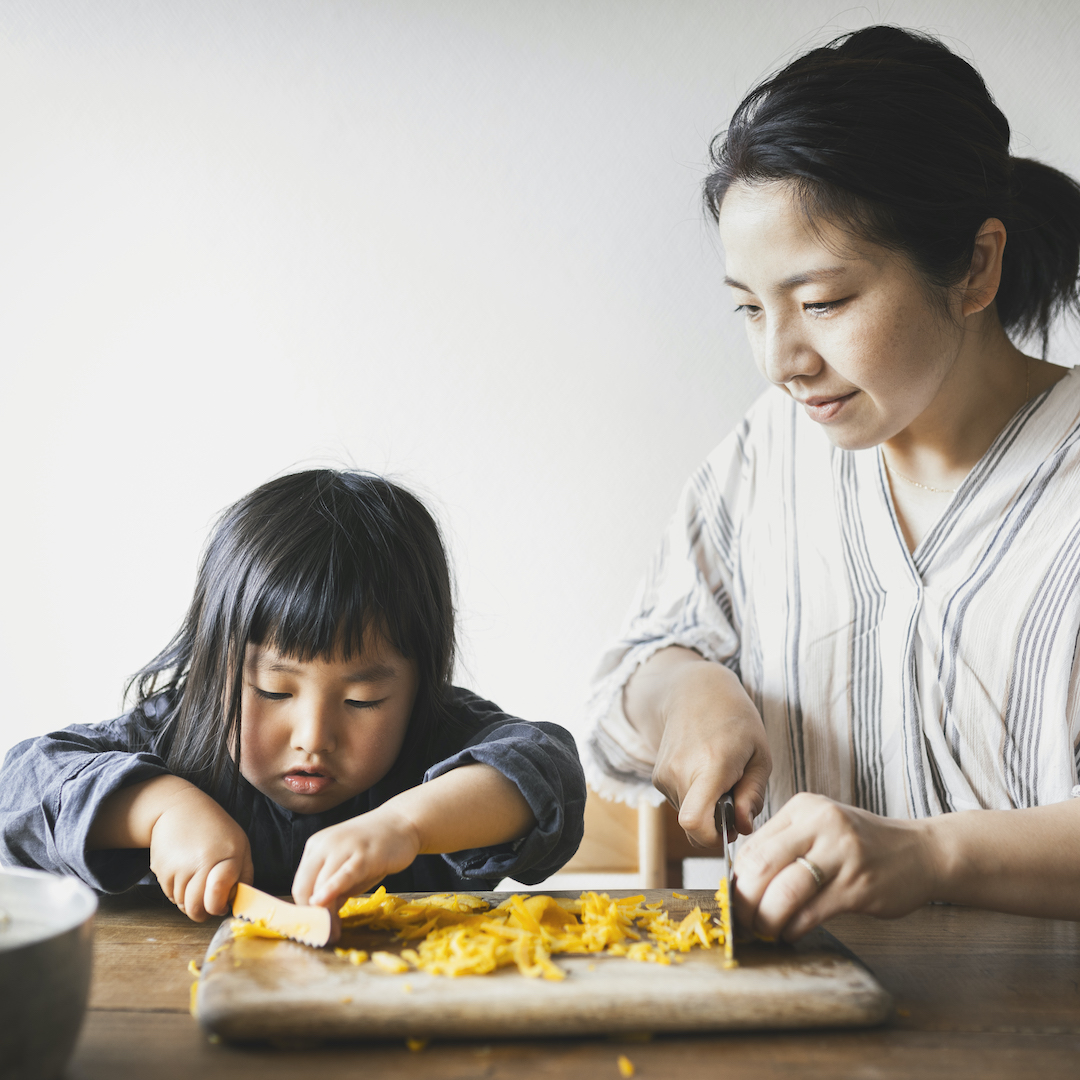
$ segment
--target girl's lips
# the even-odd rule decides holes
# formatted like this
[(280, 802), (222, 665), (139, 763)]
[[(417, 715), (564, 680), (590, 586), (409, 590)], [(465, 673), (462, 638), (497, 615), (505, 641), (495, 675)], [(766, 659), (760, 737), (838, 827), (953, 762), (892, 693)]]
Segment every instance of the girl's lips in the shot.
[(292, 772), (284, 775), (283, 781), (290, 790), (297, 794), (312, 795), (319, 794), (334, 782), (333, 777), (324, 775), (302, 772)]
[(854, 391), (841, 397), (829, 399), (817, 398), (802, 402), (807, 414), (812, 420), (821, 423), (826, 423), (832, 420), (840, 411), (855, 395), (859, 391)]

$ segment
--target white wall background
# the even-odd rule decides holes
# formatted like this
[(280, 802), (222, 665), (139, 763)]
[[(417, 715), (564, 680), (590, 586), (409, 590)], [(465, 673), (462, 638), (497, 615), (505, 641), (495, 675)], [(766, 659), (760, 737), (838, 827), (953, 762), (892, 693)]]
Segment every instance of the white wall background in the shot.
[(761, 389), (721, 279), (720, 255), (698, 205), (707, 144), (749, 85), (796, 53), (841, 31), (881, 20), (931, 30), (979, 65), (1014, 126), (1016, 148), (1080, 175), (1080, 6), (1073, 0), (875, 0), (851, 9), (820, 0), (599, 0), (338, 2), (314, 0), (0, 0), (0, 438), (5, 466), (0, 534), (0, 751), (27, 735), (116, 714), (125, 677), (156, 653), (179, 625), (209, 523), (223, 506), (272, 475), (303, 463), (341, 462), (390, 472), (428, 495), (446, 526), (458, 575), (464, 681), (527, 718), (577, 723), (590, 669), (621, 615), (684, 478)]

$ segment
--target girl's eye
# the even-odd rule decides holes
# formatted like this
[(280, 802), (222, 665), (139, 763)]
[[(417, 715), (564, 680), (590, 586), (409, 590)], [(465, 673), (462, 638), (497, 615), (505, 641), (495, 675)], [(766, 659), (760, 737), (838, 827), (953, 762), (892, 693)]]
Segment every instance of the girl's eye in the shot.
[(266, 691), (254, 686), (252, 688), (259, 697), (272, 701), (277, 701), (285, 699), (292, 696), (286, 693), (278, 693)]
[(760, 314), (761, 310), (759, 306), (747, 304), (740, 304), (735, 309), (736, 313), (742, 313), (749, 319), (754, 319)]
[(356, 709), (370, 709), (382, 704), (386, 699), (381, 699), (370, 701), (353, 700), (347, 699), (345, 703), (349, 706)]

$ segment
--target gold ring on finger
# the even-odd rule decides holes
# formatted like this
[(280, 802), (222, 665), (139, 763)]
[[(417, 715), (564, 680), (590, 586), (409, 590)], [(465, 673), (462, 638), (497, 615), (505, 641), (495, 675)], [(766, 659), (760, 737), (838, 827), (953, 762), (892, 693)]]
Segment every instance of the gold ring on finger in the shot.
[(820, 890), (824, 883), (824, 875), (821, 869), (815, 863), (802, 856), (795, 858), (795, 862), (803, 867), (813, 876), (817, 888)]

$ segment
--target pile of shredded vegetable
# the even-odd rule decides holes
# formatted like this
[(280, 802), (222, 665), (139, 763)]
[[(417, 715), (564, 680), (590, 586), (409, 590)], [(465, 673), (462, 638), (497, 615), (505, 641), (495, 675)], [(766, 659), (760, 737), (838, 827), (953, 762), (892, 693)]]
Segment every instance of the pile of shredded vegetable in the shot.
[[(513, 895), (493, 909), (482, 899), (464, 894), (442, 894), (406, 901), (380, 887), (372, 896), (349, 898), (340, 911), (343, 928), (394, 932), (398, 939), (411, 944), (399, 954), (376, 953), (369, 959), (386, 972), (402, 973), (413, 968), (435, 975), (485, 974), (514, 964), (524, 976), (560, 980), (567, 975), (550, 957), (561, 953), (602, 954), (668, 965), (695, 947), (712, 948), (714, 944), (726, 945), (723, 931), (697, 906), (677, 923), (657, 903), (645, 904), (643, 895), (614, 900), (603, 894), (588, 891), (575, 900), (557, 900), (547, 895)], [(336, 955), (358, 964), (369, 961), (362, 950), (339, 948)]]

